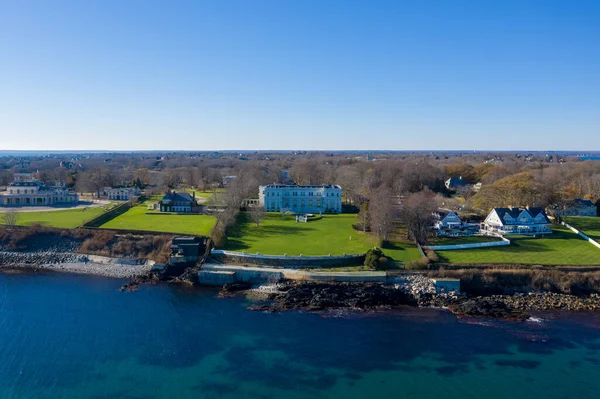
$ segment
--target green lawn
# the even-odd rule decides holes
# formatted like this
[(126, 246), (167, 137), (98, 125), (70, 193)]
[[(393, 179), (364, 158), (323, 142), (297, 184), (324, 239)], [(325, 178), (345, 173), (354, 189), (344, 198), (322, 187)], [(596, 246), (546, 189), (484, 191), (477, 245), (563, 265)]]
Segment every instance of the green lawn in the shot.
[(548, 237), (543, 238), (521, 237), (508, 237), (511, 241), (510, 246), (466, 250), (436, 251), (441, 261), (457, 264), (528, 264), (551, 265), (600, 265), (600, 250), (563, 226), (553, 226), (554, 233)]
[(430, 244), (434, 246), (443, 245), (452, 245), (469, 244), (487, 242), (491, 242), (500, 241), (500, 239), (495, 237), (475, 236), (471, 236), (469, 237), (436, 237), (435, 239), (431, 240)]
[[(320, 219), (310, 221), (306, 223), (297, 223), (292, 215), (287, 215), (283, 219), (279, 213), (267, 213), (265, 218), (258, 227), (249, 220), (247, 213), (240, 213), (237, 224), (229, 229), (228, 243), (224, 249), (235, 251), (244, 251), (248, 253), (255, 253), (279, 255), (287, 254), (291, 256), (302, 254), (308, 256), (354, 254), (361, 254), (376, 245), (376, 241), (371, 235), (354, 230), (352, 226), (356, 221), (356, 214), (325, 215)], [(390, 248), (382, 250), (395, 261), (405, 261), (419, 258), (417, 247), (409, 247), (403, 243), (396, 243)]]
[(569, 217), (565, 218), (567, 223), (579, 230), (583, 232), (590, 237), (596, 240), (600, 240), (600, 217)]
[[(28, 226), (34, 224), (39, 224), (43, 226), (61, 228), (74, 228), (100, 215), (105, 211), (105, 207), (91, 207), (89, 208), (84, 208), (70, 209), (55, 211), (25, 212), (19, 212), (17, 224), (21, 226)], [(0, 224), (5, 223), (0, 212)]]
[(144, 203), (133, 207), (123, 214), (102, 225), (101, 228), (112, 229), (122, 229), (150, 231), (183, 234), (208, 236), (216, 221), (215, 217), (207, 215), (194, 215), (162, 214), (159, 212), (150, 212), (146, 209), (148, 204)]

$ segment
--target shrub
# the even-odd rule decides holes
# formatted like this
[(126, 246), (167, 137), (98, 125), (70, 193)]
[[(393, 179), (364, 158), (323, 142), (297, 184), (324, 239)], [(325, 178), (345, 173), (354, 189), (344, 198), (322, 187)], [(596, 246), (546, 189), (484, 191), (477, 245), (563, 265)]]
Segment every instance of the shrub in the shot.
[(410, 261), (405, 264), (405, 269), (408, 270), (424, 270), (428, 269), (429, 265), (429, 259), (427, 258), (421, 258), (419, 259)]
[(426, 249), (426, 254), (427, 258), (431, 263), (435, 263), (439, 261), (439, 258), (435, 251), (428, 249), (427, 251)]
[(227, 242), (226, 229), (225, 229), (223, 224), (218, 222), (217, 223), (213, 228), (210, 235), (210, 238), (213, 242), (215, 247), (220, 248), (224, 247), (225, 246)]
[(372, 248), (374, 249), (369, 249), (366, 253), (364, 264), (364, 266), (365, 266), (372, 270), (377, 270), (379, 267), (379, 259), (385, 256), (384, 255), (384, 254), (380, 248)]

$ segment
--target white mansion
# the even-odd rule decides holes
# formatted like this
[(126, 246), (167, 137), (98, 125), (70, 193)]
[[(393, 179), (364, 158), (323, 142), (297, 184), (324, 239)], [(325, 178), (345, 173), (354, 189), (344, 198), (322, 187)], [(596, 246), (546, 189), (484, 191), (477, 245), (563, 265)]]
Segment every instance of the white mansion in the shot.
[(77, 193), (70, 190), (62, 184), (58, 184), (54, 186), (47, 186), (42, 182), (36, 179), (30, 174), (23, 173), (14, 175), (14, 181), (8, 185), (6, 194), (0, 195), (0, 205), (13, 206), (43, 206), (61, 204), (77, 204), (79, 199)]
[(259, 187), (259, 205), (267, 211), (288, 211), (298, 213), (341, 213), (342, 209), (342, 188), (338, 185), (292, 185), (273, 184)]

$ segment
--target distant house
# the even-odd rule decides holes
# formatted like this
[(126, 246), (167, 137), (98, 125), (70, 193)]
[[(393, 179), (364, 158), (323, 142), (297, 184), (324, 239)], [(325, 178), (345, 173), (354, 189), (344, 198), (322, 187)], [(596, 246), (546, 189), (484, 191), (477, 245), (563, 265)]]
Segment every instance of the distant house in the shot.
[(279, 174), (279, 183), (282, 184), (290, 185), (294, 183), (293, 182), (289, 174), (289, 170), (281, 170)]
[(176, 212), (187, 213), (192, 212), (193, 208), (197, 206), (195, 198), (195, 194), (191, 196), (189, 193), (181, 192), (170, 191), (163, 197), (159, 203), (159, 210), (162, 212)]
[(585, 199), (577, 198), (567, 202), (564, 206), (556, 205), (551, 208), (551, 209), (554, 214), (558, 216), (597, 216), (598, 207), (591, 201)]
[(469, 186), (471, 186), (471, 184), (461, 177), (457, 178), (453, 177), (445, 181), (445, 185), (448, 190), (454, 190), (454, 191), (462, 187)]
[(463, 223), (457, 214), (453, 211), (443, 211), (434, 213), (436, 220), (433, 227), (437, 230), (446, 229), (459, 229), (463, 227)]
[(136, 187), (128, 187), (124, 188), (105, 188), (104, 192), (109, 200), (114, 200), (129, 201), (134, 197), (140, 195), (140, 190)]
[(486, 218), (482, 225), (482, 230), (496, 233), (504, 235), (509, 234), (534, 235), (547, 234), (551, 234), (550, 222), (543, 208), (539, 207), (528, 207), (524, 208), (494, 208)]
[(238, 177), (235, 175), (228, 175), (230, 176), (225, 176), (222, 181), (223, 185), (223, 186), (227, 186), (229, 184)]

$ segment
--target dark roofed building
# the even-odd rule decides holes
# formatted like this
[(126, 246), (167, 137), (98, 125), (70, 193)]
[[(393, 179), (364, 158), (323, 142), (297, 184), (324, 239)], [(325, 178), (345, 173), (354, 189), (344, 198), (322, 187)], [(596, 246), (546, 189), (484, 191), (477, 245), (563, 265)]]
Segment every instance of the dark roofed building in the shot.
[(461, 177), (457, 178), (456, 177), (452, 177), (445, 181), (445, 185), (447, 189), (452, 190), (456, 190), (462, 187), (467, 186), (471, 186), (469, 185), (471, 184)]
[(596, 205), (591, 201), (586, 199), (577, 198), (567, 202), (564, 206), (556, 205), (550, 209), (558, 216), (598, 216), (598, 209)]
[(196, 206), (195, 194), (190, 196), (190, 193), (170, 191), (165, 195), (159, 203), (159, 210), (162, 212), (176, 212), (187, 213), (192, 212), (192, 208)]

